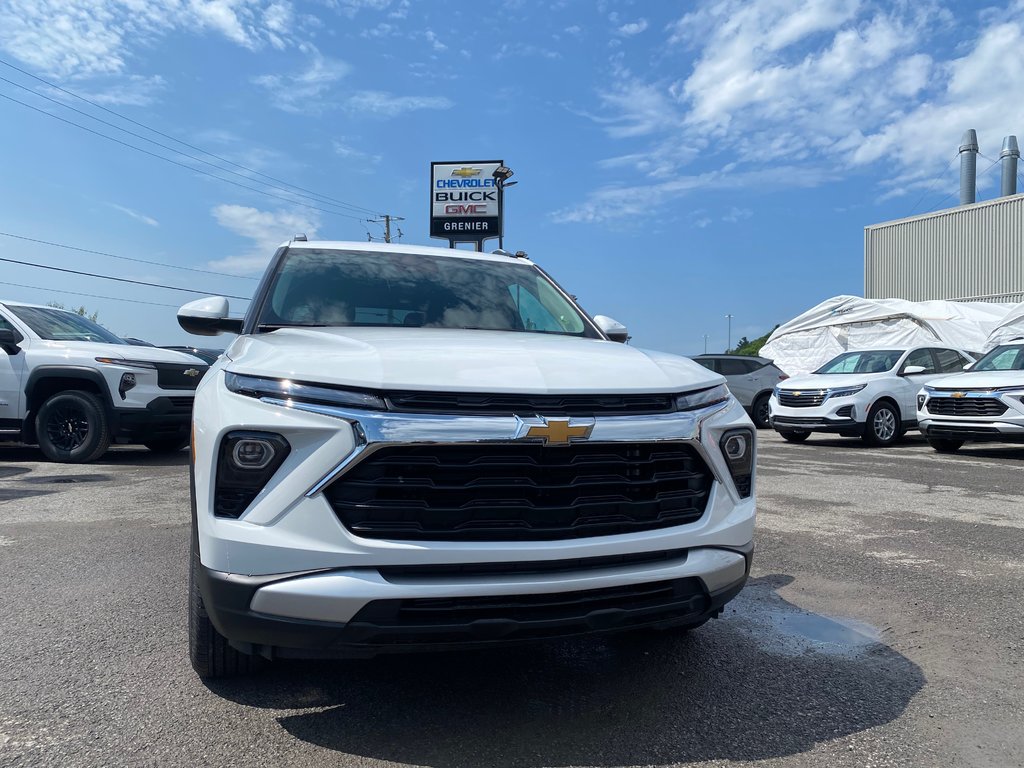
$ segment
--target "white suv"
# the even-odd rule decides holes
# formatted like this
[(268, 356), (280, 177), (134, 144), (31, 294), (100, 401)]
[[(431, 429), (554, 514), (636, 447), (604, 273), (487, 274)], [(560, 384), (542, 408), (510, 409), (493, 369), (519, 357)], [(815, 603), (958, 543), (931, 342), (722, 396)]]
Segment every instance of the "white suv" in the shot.
[(200, 384), (195, 407), (189, 634), (191, 664), (205, 678), (245, 671), (259, 658), (365, 656), (383, 652), (466, 647), (644, 627), (694, 627), (719, 614), (745, 583), (753, 550), (755, 433), (751, 422), (719, 376), (684, 358), (627, 347), (626, 329), (608, 318), (587, 316), (539, 267), (524, 258), (427, 247), (305, 241), (284, 245), (274, 257), (243, 322), (228, 318), (225, 298), (206, 299), (183, 307), (178, 320), (191, 333), (240, 333)]
[(131, 345), (99, 325), (72, 312), (56, 308), (5, 301), (0, 304), (0, 439), (36, 444), (50, 460), (75, 463), (98, 459), (112, 443), (142, 443), (155, 452), (177, 451), (187, 445), (194, 391), (209, 366), (193, 356), (158, 348)]
[(1024, 442), (1024, 340), (1018, 340), (993, 349), (964, 373), (934, 380), (922, 389), (918, 397), (918, 420), (921, 431), (935, 450), (942, 452), (955, 452), (967, 441)]
[(861, 438), (871, 445), (886, 446), (896, 442), (908, 429), (916, 424), (916, 396), (922, 385), (943, 374), (961, 370), (974, 359), (962, 350), (940, 347), (915, 347), (908, 349), (877, 349), (842, 353), (811, 374), (791, 378), (775, 388), (770, 401), (770, 424), (789, 442), (802, 442), (813, 432), (827, 432)]

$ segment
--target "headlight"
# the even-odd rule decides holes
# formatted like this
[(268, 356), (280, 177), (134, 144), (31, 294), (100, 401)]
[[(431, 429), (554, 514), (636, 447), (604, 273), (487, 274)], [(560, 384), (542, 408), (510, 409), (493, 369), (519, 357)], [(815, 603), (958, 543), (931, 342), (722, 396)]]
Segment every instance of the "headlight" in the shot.
[(291, 380), (259, 377), (227, 372), (225, 376), (225, 385), (231, 392), (255, 398), (269, 398), (364, 409), (385, 410), (386, 406), (383, 398), (370, 393), (347, 389), (339, 389), (290, 381)]
[(709, 388), (681, 394), (676, 398), (676, 407), (678, 411), (689, 411), (727, 401), (731, 395), (725, 383)]
[(151, 369), (155, 369), (156, 365), (151, 362), (135, 360), (104, 357), (96, 357), (95, 360), (100, 363), (120, 366)]
[(865, 384), (860, 385), (830, 389), (828, 391), (828, 397), (842, 397), (854, 395), (862, 390), (867, 386)]
[(772, 393), (775, 398), (778, 399), (780, 391), (780, 387), (776, 385), (773, 389)]

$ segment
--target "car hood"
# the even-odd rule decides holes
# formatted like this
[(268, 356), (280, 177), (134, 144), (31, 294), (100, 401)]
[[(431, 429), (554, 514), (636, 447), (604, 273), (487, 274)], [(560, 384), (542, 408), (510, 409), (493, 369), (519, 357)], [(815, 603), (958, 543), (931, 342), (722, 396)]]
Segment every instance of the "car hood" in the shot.
[(684, 391), (725, 382), (723, 378), (686, 358), (639, 349), (612, 341), (533, 333), (419, 328), (283, 328), (272, 332), (239, 337), (225, 353), (229, 372), (372, 389), (553, 394), (588, 393), (643, 393)]
[(89, 356), (152, 362), (195, 365), (206, 367), (209, 365), (195, 356), (171, 350), (148, 346), (113, 344), (98, 342), (42, 340), (34, 342), (34, 348), (43, 347), (53, 356), (63, 354), (69, 359)]
[(975, 389), (990, 389), (1008, 387), (1019, 387), (1024, 388), (1024, 371), (979, 371), (975, 372), (965, 372), (930, 381), (927, 386), (933, 388), (949, 389), (953, 388), (966, 390)]
[(841, 387), (857, 386), (881, 379), (893, 375), (889, 373), (860, 373), (858, 374), (810, 374), (788, 378), (779, 384), (780, 389), (788, 390), (813, 389), (833, 389)]

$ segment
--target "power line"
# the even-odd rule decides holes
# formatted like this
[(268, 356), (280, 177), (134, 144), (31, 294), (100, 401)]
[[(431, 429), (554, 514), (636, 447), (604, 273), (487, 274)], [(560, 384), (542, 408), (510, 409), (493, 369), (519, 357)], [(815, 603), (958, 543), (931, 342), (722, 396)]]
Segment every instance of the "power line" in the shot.
[(4, 285), (50, 292), (102, 299), (162, 307), (168, 307), (177, 309), (178, 305), (144, 301), (86, 293), (72, 291), (60, 290), (49, 287), (45, 287), (0, 281), (0, 285)]
[(117, 255), (111, 253), (53, 242), (0, 231), (0, 236), (7, 237), (40, 244), (86, 253), (103, 256), (126, 261), (154, 266), (170, 268), (205, 274), (249, 280), (258, 280), (258, 278), (177, 265), (151, 261)]
[(322, 208), (297, 200), (279, 195), (229, 179), (217, 175), (136, 146), (57, 115), (14, 98), (8, 95), (0, 93), (0, 97), (47, 116), (142, 153), (197, 173), (270, 197), (282, 200), (291, 204), (354, 220), (361, 221), (359, 217), (334, 210)]
[[(943, 203), (958, 192), (958, 189), (946, 195), (936, 206), (935, 206), (926, 212), (931, 212), (940, 208)], [(986, 174), (996, 165), (1000, 162), (998, 160), (994, 160), (986, 169), (976, 176), (975, 182)], [(987, 160), (991, 160), (992, 159), (982, 155), (979, 151), (978, 155)]]
[[(0, 257), (0, 262), (4, 262), (65, 273), (91, 277), (144, 286), (208, 296), (210, 292), (129, 279), (70, 269), (38, 264), (30, 262)], [(246, 301), (252, 300), (248, 297), (226, 294), (220, 294), (226, 297)]]
[[(0, 76), (0, 81), (7, 83), (52, 103), (119, 131), (189, 159), (203, 164), (222, 172), (229, 173), (240, 178), (259, 183), (297, 197), (303, 198), (330, 205), (339, 205), (331, 202), (325, 203), (317, 198), (300, 192), (295, 192), (284, 187), (259, 181), (239, 172), (218, 165), (202, 158), (167, 145), (92, 115), (16, 82)], [(367, 210), (341, 203), (338, 207), (344, 207), (356, 212)]]
[[(111, 109), (16, 66), (0, 58), (1, 64), (61, 92), (125, 121), (198, 152), (250, 173), (310, 194), (322, 200), (347, 208), (372, 214), (379, 215), (377, 211), (340, 200), (291, 183), (238, 163), (189, 143), (130, 118)], [(121, 130), (126, 130), (117, 126), (112, 126)], [(19, 87), (24, 88), (16, 83), (12, 83)], [(222, 168), (222, 170), (233, 172)]]
[(927, 194), (930, 192), (936, 182), (947, 172), (959, 155), (957, 152), (951, 159), (947, 165), (926, 187), (924, 191), (911, 210), (910, 215), (914, 215), (914, 213)]

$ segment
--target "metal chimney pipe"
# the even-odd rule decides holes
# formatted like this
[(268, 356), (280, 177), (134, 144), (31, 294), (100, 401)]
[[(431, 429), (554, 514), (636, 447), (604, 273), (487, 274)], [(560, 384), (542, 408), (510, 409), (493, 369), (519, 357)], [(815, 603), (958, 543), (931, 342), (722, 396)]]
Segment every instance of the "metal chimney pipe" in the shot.
[(976, 203), (976, 171), (977, 155), (979, 151), (975, 129), (969, 129), (963, 134), (959, 150), (960, 158), (960, 205)]
[(1017, 194), (1017, 171), (1020, 154), (1016, 136), (1011, 135), (1004, 138), (1000, 155), (1002, 175), (1001, 180), (1001, 196), (1007, 196)]

